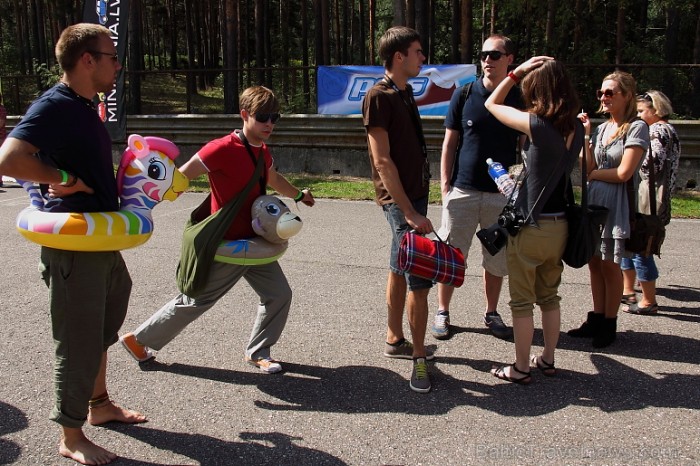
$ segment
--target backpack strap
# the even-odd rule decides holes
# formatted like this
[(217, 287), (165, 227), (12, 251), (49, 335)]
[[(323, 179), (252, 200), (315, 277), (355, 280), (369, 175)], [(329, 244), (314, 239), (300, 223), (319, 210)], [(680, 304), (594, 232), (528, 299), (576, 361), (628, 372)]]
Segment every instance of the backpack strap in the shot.
[[(459, 120), (461, 120), (463, 113), (464, 107), (471, 91), (474, 81), (464, 84), (461, 88), (458, 107), (459, 111)], [(459, 147), (461, 147), (462, 140), (463, 134), (463, 129), (460, 125), (460, 136)]]
[(458, 107), (458, 116), (457, 120), (460, 122), (459, 131), (459, 139), (455, 156), (455, 161), (453, 162), (452, 173), (454, 170), (454, 164), (458, 155), (459, 151), (462, 146), (463, 142), (463, 136), (464, 130), (461, 122), (463, 114), (464, 107), (471, 91), (474, 81), (465, 84), (461, 87), (461, 91), (459, 96)]

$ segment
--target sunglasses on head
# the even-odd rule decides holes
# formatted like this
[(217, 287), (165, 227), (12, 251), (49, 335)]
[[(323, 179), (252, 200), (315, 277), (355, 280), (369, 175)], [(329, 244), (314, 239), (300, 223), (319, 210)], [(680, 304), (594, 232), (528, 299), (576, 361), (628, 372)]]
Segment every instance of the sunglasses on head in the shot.
[(266, 123), (270, 121), (274, 124), (276, 124), (278, 120), (279, 120), (281, 116), (280, 113), (256, 113), (255, 115), (254, 113), (255, 120), (260, 123)]
[(606, 89), (605, 91), (597, 90), (596, 92), (596, 96), (599, 101), (603, 96), (604, 96), (608, 98), (612, 98), (615, 94), (622, 92), (620, 91), (614, 91), (610, 89)]
[(492, 60), (496, 61), (498, 60), (503, 56), (508, 54), (505, 53), (500, 51), (494, 50), (492, 51), (481, 51), (480, 53), (480, 57), (482, 61), (485, 61), (489, 56)]
[(650, 103), (653, 103), (653, 100), (651, 96), (647, 93), (643, 94), (641, 94), (637, 96), (637, 100), (642, 100), (646, 101)]

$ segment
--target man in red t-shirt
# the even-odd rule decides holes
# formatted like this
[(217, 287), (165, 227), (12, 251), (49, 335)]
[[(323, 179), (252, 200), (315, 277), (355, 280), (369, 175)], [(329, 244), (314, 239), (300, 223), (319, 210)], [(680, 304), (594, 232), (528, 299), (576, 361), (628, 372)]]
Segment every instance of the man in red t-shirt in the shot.
[[(312, 207), (315, 201), (309, 190), (298, 190), (274, 169), (270, 152), (264, 142), (269, 138), (279, 117), (279, 103), (271, 90), (261, 86), (247, 88), (241, 95), (239, 103), (244, 128), (208, 143), (179, 169), (191, 180), (203, 174), (208, 174), (211, 190), (211, 211), (215, 212), (240, 193), (254, 174), (258, 158), (264, 157), (265, 167), (258, 186), (253, 188), (224, 237), (227, 241), (250, 238), (256, 235), (252, 228), (251, 208), (255, 199), (265, 192), (268, 185), (280, 194)], [(255, 323), (245, 353), (245, 360), (267, 374), (282, 371), (281, 364), (270, 357), (270, 349), (278, 340), (285, 326), (291, 303), (292, 292), (278, 261), (262, 265), (246, 266), (215, 262), (212, 266), (207, 287), (197, 299), (181, 294), (166, 304), (133, 332), (123, 335), (120, 339), (127, 350), (137, 361), (142, 362), (154, 358), (151, 348), (159, 350), (181, 332), (186, 326), (212, 307), (243, 277), (260, 297)]]

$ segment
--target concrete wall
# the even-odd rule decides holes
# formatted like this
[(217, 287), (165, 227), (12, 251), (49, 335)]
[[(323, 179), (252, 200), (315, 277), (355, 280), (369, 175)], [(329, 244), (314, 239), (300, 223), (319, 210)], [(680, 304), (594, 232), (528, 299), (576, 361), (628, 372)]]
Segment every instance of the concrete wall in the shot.
[[(293, 114), (283, 116), (275, 127), (275, 131), (268, 143), (272, 151), (277, 169), (282, 173), (303, 172), (313, 174), (370, 177), (370, 172), (365, 133), (360, 116), (312, 115)], [(239, 115), (144, 115), (140, 116), (129, 116), (127, 122), (127, 133), (160, 136), (171, 140), (179, 146), (181, 151), (179, 162), (184, 162), (208, 141), (220, 137), (241, 126)], [(679, 133), (682, 147), (682, 155), (677, 185), (684, 188), (690, 179), (700, 183), (700, 121), (675, 120), (671, 122)], [(423, 123), (433, 177), (439, 179), (439, 160), (444, 131), (442, 117), (423, 117)], [(124, 147), (124, 142), (114, 144), (114, 157), (117, 162)], [(11, 128), (17, 118), (10, 117), (8, 123)], [(579, 174), (575, 174), (574, 179), (578, 178)]]

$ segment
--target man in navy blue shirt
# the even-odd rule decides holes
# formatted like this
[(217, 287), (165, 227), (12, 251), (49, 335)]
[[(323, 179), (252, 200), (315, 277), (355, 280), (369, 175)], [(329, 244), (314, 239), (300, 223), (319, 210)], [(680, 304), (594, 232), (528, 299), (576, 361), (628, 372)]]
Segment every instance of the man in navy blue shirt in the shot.
[[(111, 153), (111, 140), (92, 103), (92, 98), (99, 92), (111, 92), (121, 66), (108, 28), (93, 24), (77, 24), (64, 29), (56, 45), (56, 57), (64, 73), (60, 82), (37, 99), (0, 148), (0, 172), (16, 178), (39, 183), (48, 200), (46, 207), (49, 211), (74, 212), (114, 211), (120, 209)], [(54, 381), (55, 387), (55, 402), (50, 418), (60, 424), (62, 430), (59, 453), (83, 464), (105, 464), (116, 458), (115, 454), (91, 442), (83, 433), (82, 426), (86, 420), (94, 426), (112, 421), (134, 423), (146, 421), (142, 414), (124, 409), (112, 403), (107, 393), (106, 382), (107, 348), (115, 342), (127, 311), (132, 282), (120, 252), (75, 252), (42, 247), (40, 270), (50, 292), (50, 308), (55, 349)]]
[[(486, 110), (484, 103), (491, 93), (507, 75), (509, 65), (514, 61), (514, 45), (508, 37), (493, 34), (484, 42), (480, 55), (482, 75), (472, 86), (465, 100), (461, 89), (457, 89), (453, 94), (444, 125), (446, 129), (442, 148), (441, 163), (442, 220), (439, 236), (462, 250), (466, 258), (478, 225), (485, 228), (494, 224), (507, 201), (488, 174), (486, 159), (491, 158), (507, 168), (515, 163), (519, 134), (501, 123)], [(504, 276), (508, 274), (504, 250), (492, 257), (483, 247), (483, 279), (486, 302), (484, 322), (494, 336), (505, 339), (512, 337), (512, 329), (504, 324), (497, 311), (497, 307)], [(431, 333), (435, 338), (444, 339), (450, 337), (450, 303), (455, 287), (438, 283), (438, 311), (430, 328)], [(505, 100), (506, 104), (517, 107), (521, 107), (519, 90), (514, 88)]]

